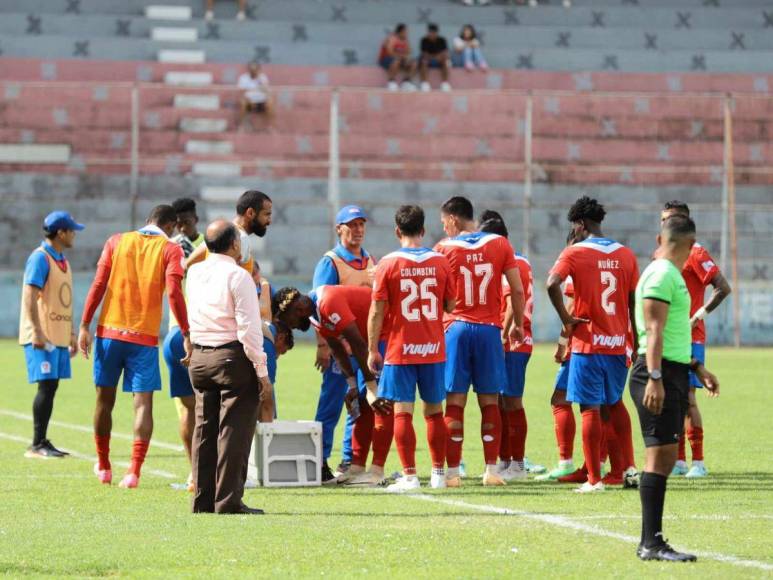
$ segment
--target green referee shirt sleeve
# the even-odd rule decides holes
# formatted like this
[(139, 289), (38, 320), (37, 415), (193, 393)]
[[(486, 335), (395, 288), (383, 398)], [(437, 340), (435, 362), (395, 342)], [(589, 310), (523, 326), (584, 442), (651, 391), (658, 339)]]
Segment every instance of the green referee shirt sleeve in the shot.
[(641, 297), (644, 299), (654, 299), (671, 304), (674, 291), (674, 278), (671, 276), (666, 268), (649, 271), (646, 279), (642, 280)]

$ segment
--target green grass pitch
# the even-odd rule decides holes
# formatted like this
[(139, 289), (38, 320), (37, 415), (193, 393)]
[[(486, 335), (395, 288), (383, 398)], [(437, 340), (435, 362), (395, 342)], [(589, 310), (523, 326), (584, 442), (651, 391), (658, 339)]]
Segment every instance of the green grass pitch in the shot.
[[(706, 429), (706, 463), (712, 475), (703, 481), (670, 480), (664, 532), (675, 546), (703, 554), (696, 565), (670, 565), (638, 562), (633, 551), (640, 528), (638, 492), (616, 489), (594, 496), (576, 496), (569, 486), (528, 481), (497, 489), (483, 488), (474, 476), (482, 470), (478, 407), (468, 406), (465, 458), (471, 476), (459, 490), (424, 490), (420, 498), (387, 495), (377, 490), (327, 489), (247, 490), (245, 502), (268, 511), (265, 517), (190, 515), (190, 494), (170, 489), (170, 483), (184, 481), (189, 469), (181, 451), (152, 443), (139, 490), (100, 486), (92, 474), (93, 441), (90, 433), (93, 404), (90, 363), (78, 358), (74, 364), (74, 379), (61, 383), (49, 436), (58, 445), (83, 455), (62, 460), (27, 460), (22, 455), (33, 430), (29, 417), (34, 387), (27, 384), (22, 349), (9, 340), (0, 344), (0, 573), (13, 576), (250, 577), (492, 577), (546, 575), (565, 577), (627, 577), (642, 575), (721, 577), (773, 577), (773, 471), (770, 461), (773, 396), (768, 375), (773, 349), (709, 349), (708, 367), (720, 376), (723, 394), (715, 401), (698, 394)], [(537, 346), (529, 368), (525, 402), (529, 419), (528, 457), (550, 467), (557, 459), (549, 401), (555, 369), (548, 346)], [(281, 419), (310, 419), (314, 415), (319, 383), (311, 347), (302, 344), (280, 360), (277, 391)], [(156, 395), (154, 441), (179, 445), (174, 407), (165, 390)], [(114, 415), (114, 434), (131, 434), (131, 399), (121, 394)], [(420, 475), (427, 476), (429, 460), (422, 419), (416, 419)], [(113, 435), (113, 461), (128, 461), (130, 441)], [(638, 462), (643, 456), (635, 415), (627, 393), (625, 398), (633, 419)], [(386, 472), (398, 470), (398, 457), (393, 447)], [(574, 457), (582, 462), (579, 432)], [(333, 460), (337, 462), (341, 436), (338, 432)]]

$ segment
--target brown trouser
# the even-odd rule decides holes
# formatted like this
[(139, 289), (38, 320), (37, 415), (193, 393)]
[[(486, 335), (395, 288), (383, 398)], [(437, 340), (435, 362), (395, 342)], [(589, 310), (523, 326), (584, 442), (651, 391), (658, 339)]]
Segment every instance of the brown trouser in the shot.
[(189, 369), (190, 378), (195, 391), (195, 424), (192, 449), (192, 475), (195, 488), (193, 503), (193, 512), (233, 513), (241, 509), (248, 464), (249, 454), (258, 416), (260, 393), (260, 385), (252, 363), (245, 354), (242, 345), (238, 343), (217, 348), (195, 347), (193, 352)]

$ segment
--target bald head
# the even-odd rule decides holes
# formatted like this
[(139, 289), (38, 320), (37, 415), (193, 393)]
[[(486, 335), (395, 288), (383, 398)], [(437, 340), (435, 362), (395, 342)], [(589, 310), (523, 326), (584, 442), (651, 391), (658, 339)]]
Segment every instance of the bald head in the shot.
[(236, 227), (229, 221), (222, 219), (218, 219), (209, 224), (205, 233), (205, 242), (209, 253), (230, 255), (233, 252), (235, 243), (238, 245), (239, 237)]
[(690, 248), (694, 244), (696, 235), (696, 227), (694, 221), (688, 216), (681, 214), (674, 214), (662, 221), (661, 228), (661, 235), (662, 243), (680, 246), (685, 245)]

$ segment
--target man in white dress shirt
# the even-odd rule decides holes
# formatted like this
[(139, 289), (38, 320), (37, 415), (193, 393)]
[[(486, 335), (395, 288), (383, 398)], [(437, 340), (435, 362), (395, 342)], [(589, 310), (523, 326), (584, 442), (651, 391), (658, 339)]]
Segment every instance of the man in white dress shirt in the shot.
[(205, 239), (209, 254), (206, 260), (191, 267), (187, 275), (187, 298), (193, 350), (189, 370), (196, 400), (192, 458), (193, 481), (195, 486), (193, 513), (262, 514), (262, 510), (247, 507), (242, 502), (250, 449), (258, 416), (261, 399), (270, 405), (272, 400), (272, 386), (268, 378), (258, 300), (253, 279), (237, 262), (241, 254), (240, 239), (236, 226), (225, 220), (217, 220), (207, 227)]

